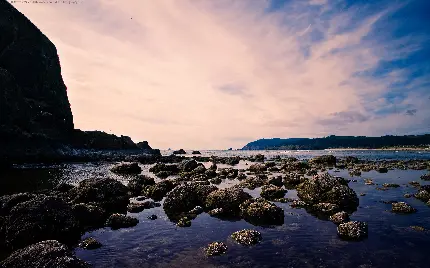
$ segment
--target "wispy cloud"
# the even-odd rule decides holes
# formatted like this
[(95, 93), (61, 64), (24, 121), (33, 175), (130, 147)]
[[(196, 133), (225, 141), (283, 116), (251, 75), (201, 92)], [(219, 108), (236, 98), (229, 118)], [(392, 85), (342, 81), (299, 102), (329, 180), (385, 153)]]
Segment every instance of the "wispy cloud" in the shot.
[[(426, 35), (397, 36), (393, 15), (406, 5), (398, 1), (382, 1), (375, 10), (370, 4), (347, 6), (343, 0), (335, 1), (287, 1), (283, 6), (273, 9), (270, 1), (221, 0), (217, 1), (171, 0), (145, 1), (93, 0), (74, 5), (43, 5), (15, 4), (31, 20), (57, 45), (76, 126), (85, 129), (112, 129), (113, 133), (130, 135), (134, 140), (148, 140), (153, 147), (217, 148), (240, 147), (247, 142), (234, 137), (299, 137), (329, 134), (366, 135), (378, 135), (409, 130), (419, 131), (419, 125), (429, 121), (428, 84), (425, 73), (415, 77), (411, 76), (412, 66), (390, 66), (388, 73), (382, 66), (390, 62), (405, 59), (422, 48)], [(392, 92), (399, 92), (404, 96), (397, 101), (386, 96)], [(377, 112), (396, 104), (400, 112)], [(407, 110), (420, 110), (412, 116), (406, 116)]]

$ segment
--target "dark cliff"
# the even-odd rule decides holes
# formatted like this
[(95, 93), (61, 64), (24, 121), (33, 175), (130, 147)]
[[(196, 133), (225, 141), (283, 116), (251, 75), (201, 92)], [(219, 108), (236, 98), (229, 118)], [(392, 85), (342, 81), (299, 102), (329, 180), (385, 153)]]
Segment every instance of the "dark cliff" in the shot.
[(45, 35), (22, 14), (6, 1), (0, 0), (0, 137), (1, 155), (17, 153), (22, 154), (22, 150), (31, 150), (40, 145), (45, 144), (49, 140), (60, 141), (66, 139), (73, 129), (73, 118), (67, 95), (67, 90), (61, 75), (61, 69), (56, 47)]

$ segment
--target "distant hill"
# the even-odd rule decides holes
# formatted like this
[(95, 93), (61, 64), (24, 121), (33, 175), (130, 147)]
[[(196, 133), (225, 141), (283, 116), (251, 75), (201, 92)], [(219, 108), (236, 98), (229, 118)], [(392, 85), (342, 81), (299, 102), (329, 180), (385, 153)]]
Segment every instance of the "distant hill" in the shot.
[(400, 147), (409, 146), (413, 147), (430, 145), (430, 134), (426, 134), (424, 135), (418, 135), (396, 136), (389, 135), (380, 137), (352, 136), (337, 136), (333, 135), (321, 138), (291, 138), (283, 139), (279, 138), (267, 139), (260, 139), (249, 143), (242, 148), (242, 150), (318, 150), (340, 148), (352, 148), (375, 149), (380, 149), (390, 147)]

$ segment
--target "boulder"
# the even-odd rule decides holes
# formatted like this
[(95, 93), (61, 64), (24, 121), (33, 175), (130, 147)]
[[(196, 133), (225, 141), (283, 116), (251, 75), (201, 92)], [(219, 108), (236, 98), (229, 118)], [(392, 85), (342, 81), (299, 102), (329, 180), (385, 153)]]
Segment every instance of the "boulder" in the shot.
[(284, 222), (284, 212), (282, 208), (280, 208), (266, 200), (262, 198), (258, 198), (256, 199), (250, 199), (244, 202), (240, 205), (241, 215), (244, 219), (252, 224), (257, 225), (282, 225)]
[(224, 254), (227, 251), (228, 247), (222, 242), (213, 242), (208, 245), (208, 246), (204, 248), (204, 250), (207, 256), (216, 256)]
[(425, 174), (419, 177), (423, 180), (426, 181), (430, 181), (430, 173), (426, 173), (428, 174)]
[(168, 174), (174, 175), (172, 174), (177, 174), (179, 171), (178, 165), (172, 164), (157, 163), (152, 167), (148, 170), (153, 173), (158, 173), (163, 171), (168, 172), (170, 173)]
[(51, 267), (62, 268), (89, 268), (90, 265), (76, 257), (71, 250), (68, 249), (67, 246), (55, 240), (46, 240), (28, 246), (13, 252), (10, 256), (0, 263), (0, 267), (9, 268), (34, 267), (35, 268), (47, 268)]
[(204, 206), (205, 201), (207, 196), (212, 192), (217, 190), (217, 187), (213, 186), (205, 185), (201, 185), (197, 183), (187, 183), (182, 185), (176, 186), (173, 190), (168, 193), (164, 202), (163, 207), (167, 214), (178, 214), (182, 212), (187, 212), (196, 207), (197, 206)]
[(24, 247), (30, 244), (46, 240), (54, 239), (63, 242), (67, 244), (72, 243), (79, 239), (80, 233), (79, 224), (73, 214), (72, 208), (62, 200), (54, 197), (39, 196), (30, 200), (18, 204), (12, 208), (5, 224), (5, 239), (7, 247), (14, 249)]
[(139, 222), (140, 221), (136, 218), (135, 218), (122, 214), (114, 213), (116, 214), (112, 214), (107, 220), (105, 225), (109, 227), (114, 230), (122, 228), (127, 228), (136, 226)]
[(92, 237), (90, 237), (85, 239), (79, 243), (79, 247), (85, 249), (90, 250), (99, 248), (103, 245), (101, 243), (94, 238)]
[(138, 203), (130, 203), (127, 207), (127, 211), (131, 213), (137, 213), (141, 212), (146, 209), (154, 208), (155, 207), (155, 203), (152, 201), (144, 201), (146, 202)]
[(337, 228), (338, 235), (343, 239), (348, 240), (361, 240), (367, 237), (368, 235), (368, 227), (367, 223), (363, 222), (355, 221), (350, 221), (350, 222), (338, 224), (340, 225)]
[(323, 156), (318, 156), (311, 159), (310, 162), (311, 163), (317, 164), (332, 165), (336, 165), (336, 157), (332, 155), (321, 155)]
[(200, 155), (202, 153), (200, 151), (196, 150), (194, 151), (192, 151), (193, 156), (194, 155), (198, 155), (196, 154)]
[(417, 210), (408, 204), (404, 202), (395, 202), (393, 203), (392, 204), (392, 212), (397, 213), (404, 214), (415, 213)]
[(116, 165), (113, 167), (111, 169), (112, 172), (120, 174), (137, 174), (141, 173), (142, 170), (138, 163), (123, 163)]
[(79, 203), (81, 204), (76, 204), (72, 206), (72, 211), (74, 216), (78, 222), (81, 229), (86, 230), (98, 228), (103, 226), (106, 220), (108, 215), (104, 209), (98, 206), (84, 203)]
[(231, 238), (238, 243), (242, 245), (249, 246), (254, 245), (260, 242), (262, 239), (261, 233), (255, 230), (245, 229), (235, 232), (231, 235)]
[(186, 151), (182, 149), (177, 150), (173, 151), (174, 156), (175, 155), (180, 154), (186, 154)]
[(272, 200), (280, 198), (283, 198), (286, 192), (287, 191), (283, 189), (274, 185), (264, 185), (262, 188), (260, 196), (268, 200)]
[(141, 141), (143, 142), (139, 142), (135, 145), (139, 148), (145, 150), (151, 150), (153, 149), (149, 146), (148, 141)]
[(34, 198), (38, 195), (30, 193), (19, 193), (17, 194), (8, 195), (2, 196), (0, 198), (0, 216), (5, 216), (9, 214), (11, 209), (16, 205)]
[(252, 198), (249, 194), (245, 192), (241, 189), (232, 188), (223, 189), (214, 191), (210, 193), (207, 197), (205, 201), (205, 207), (209, 209), (214, 209), (219, 208), (223, 210), (223, 214), (230, 216), (236, 216), (240, 214), (240, 204)]
[(155, 183), (155, 179), (144, 175), (140, 175), (130, 180), (129, 181), (127, 185), (129, 191), (132, 197), (133, 196), (139, 196), (142, 192), (144, 186), (150, 185), (154, 185)]
[(414, 197), (424, 202), (426, 202), (430, 200), (430, 193), (428, 191), (424, 190), (419, 190), (415, 195), (414, 193)]
[(75, 190), (76, 192), (75, 196), (74, 203), (93, 203), (103, 208), (108, 212), (116, 212), (125, 211), (126, 207), (129, 203), (128, 188), (120, 182), (114, 179), (108, 178), (95, 178), (93, 179), (86, 179), (80, 182), (78, 186)]
[(144, 194), (156, 201), (161, 201), (165, 195), (173, 189), (177, 184), (172, 181), (168, 180), (164, 180), (164, 181), (159, 182), (154, 185), (144, 187)]
[(319, 212), (326, 214), (331, 215), (335, 213), (339, 210), (339, 206), (335, 204), (327, 203), (319, 203), (314, 205), (313, 205), (312, 209)]
[(282, 176), (275, 176), (277, 177), (273, 177), (269, 178), (268, 183), (276, 186), (281, 187), (283, 186), (283, 180)]
[(199, 166), (199, 162), (198, 164), (197, 161), (193, 159), (187, 159), (185, 160), (184, 160), (178, 165), (178, 169), (184, 172), (188, 172), (192, 171)]
[(349, 216), (347, 212), (342, 211), (337, 213), (336, 213), (329, 218), (333, 223), (338, 224), (344, 223), (349, 221)]

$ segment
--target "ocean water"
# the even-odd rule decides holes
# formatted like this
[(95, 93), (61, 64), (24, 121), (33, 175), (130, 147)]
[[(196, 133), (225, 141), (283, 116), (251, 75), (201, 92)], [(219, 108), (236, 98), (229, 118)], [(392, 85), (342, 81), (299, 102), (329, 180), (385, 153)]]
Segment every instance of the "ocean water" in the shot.
[[(351, 177), (345, 169), (338, 172), (330, 170), (331, 174), (358, 181), (348, 183), (358, 194), (365, 192), (366, 196), (359, 196), (360, 205), (357, 211), (351, 215), (351, 220), (366, 221), (369, 226), (369, 237), (361, 242), (349, 242), (340, 240), (337, 235), (336, 225), (329, 221), (317, 218), (304, 210), (291, 208), (289, 204), (274, 203), (284, 209), (285, 218), (282, 226), (263, 227), (255, 226), (243, 220), (237, 221), (226, 221), (211, 217), (205, 213), (198, 216), (189, 228), (176, 227), (167, 217), (161, 207), (145, 210), (140, 213), (128, 213), (141, 221), (136, 227), (117, 230), (103, 228), (84, 234), (82, 238), (94, 237), (104, 245), (100, 249), (93, 250), (75, 249), (77, 256), (97, 267), (430, 267), (430, 255), (428, 249), (430, 238), (430, 231), (416, 231), (410, 226), (421, 226), (430, 230), (430, 207), (418, 200), (404, 197), (405, 193), (416, 193), (416, 189), (407, 184), (412, 180), (418, 181), (422, 184), (430, 184), (419, 179), (427, 170), (391, 170), (387, 173), (381, 174), (374, 171), (364, 172), (359, 177)], [(32, 187), (45, 188), (60, 182), (76, 183), (83, 179), (98, 176), (110, 176), (118, 179), (126, 184), (130, 177), (116, 175), (108, 170), (115, 163), (75, 163), (50, 166), (23, 166), (21, 172), (25, 172), (18, 181), (32, 182)], [(340, 157), (350, 155), (372, 160), (395, 159), (399, 160), (416, 159), (430, 159), (430, 152), (404, 151), (395, 152), (387, 151), (303, 151), (297, 152), (275, 151), (201, 151), (203, 156), (217, 155), (222, 156), (246, 156), (261, 153), (270, 158), (279, 155), (283, 157), (294, 156), (300, 159), (308, 159), (314, 156), (330, 153)], [(252, 247), (245, 247), (237, 244), (231, 240), (230, 235), (234, 232), (246, 228), (252, 228), (262, 233), (262, 242)], [(417, 209), (417, 213), (406, 215), (398, 215), (390, 212), (391, 205), (381, 202), (390, 200), (405, 201)], [(206, 245), (215, 241), (222, 241), (228, 245), (227, 254), (215, 257), (206, 257), (203, 250)], [(365, 178), (372, 178), (376, 184), (396, 183), (402, 186), (384, 191), (375, 190), (378, 185), (364, 185)], [(226, 179), (218, 188), (230, 187), (239, 181)], [(148, 172), (150, 165), (141, 165), (143, 174), (154, 176)], [(260, 188), (247, 192), (256, 197), (260, 195)], [(288, 190), (286, 197), (296, 198), (295, 190)], [(241, 161), (235, 168), (246, 168), (247, 161)], [(159, 219), (153, 220), (146, 219), (151, 214), (157, 215)], [(18, 191), (20, 183), (14, 182), (13, 192)], [(7, 176), (21, 177), (18, 172)], [(171, 154), (167, 150), (161, 154)], [(44, 182), (37, 183), (38, 179)]]

